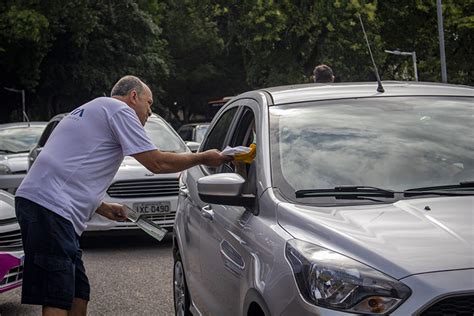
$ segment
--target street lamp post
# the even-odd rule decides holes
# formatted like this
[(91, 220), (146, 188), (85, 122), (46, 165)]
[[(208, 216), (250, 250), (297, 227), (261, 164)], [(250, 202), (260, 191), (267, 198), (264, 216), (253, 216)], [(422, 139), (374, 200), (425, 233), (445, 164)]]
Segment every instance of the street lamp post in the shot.
[(22, 114), (23, 120), (25, 123), (26, 119), (25, 102), (25, 90), (23, 89), (16, 89), (4, 87), (5, 90), (18, 93), (21, 93), (22, 99)]
[(408, 56), (412, 56), (412, 58), (414, 70), (415, 81), (418, 81), (417, 66), (416, 52), (402, 52), (398, 49), (393, 51), (387, 50), (385, 50), (385, 52), (390, 54), (397, 55)]
[(444, 34), (443, 21), (442, 8), (442, 4), (441, 0), (437, 0), (437, 15), (438, 27), (439, 39), (440, 57), (441, 69), (442, 81), (443, 83), (447, 83), (447, 71), (446, 62), (445, 51)]

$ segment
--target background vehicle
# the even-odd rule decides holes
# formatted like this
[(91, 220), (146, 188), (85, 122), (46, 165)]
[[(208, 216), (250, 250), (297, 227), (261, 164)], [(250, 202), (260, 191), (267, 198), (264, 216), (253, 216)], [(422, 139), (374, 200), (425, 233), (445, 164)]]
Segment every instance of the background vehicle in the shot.
[(15, 216), (14, 196), (7, 192), (0, 189), (0, 293), (19, 287), (22, 283), (22, 278), (23, 264), (22, 259), (24, 255), (22, 247), (22, 243), (20, 229), (18, 222)]
[(27, 161), (28, 153), (30, 150), (38, 140), (47, 122), (17, 122), (15, 123), (0, 124), (0, 188), (9, 191), (10, 193), (14, 193), (23, 179), (27, 171), (28, 162)]
[[(139, 212), (145, 214), (156, 223), (163, 227), (173, 227), (174, 219), (177, 205), (179, 173), (161, 174), (153, 174), (144, 167), (132, 157), (125, 157), (106, 194), (104, 201), (125, 204)], [(189, 152), (188, 148), (171, 126), (157, 115), (153, 114), (148, 120), (145, 126), (145, 130), (158, 149), (162, 151), (181, 152)], [(86, 232), (123, 229), (137, 229), (136, 224), (131, 222), (120, 222), (112, 221), (95, 213), (87, 224)], [(54, 129), (67, 114), (59, 114), (51, 119), (37, 145), (30, 151), (29, 162), (33, 164)]]
[(180, 179), (180, 194), (174, 232), (174, 278), (175, 308), (178, 315), (298, 315), (447, 315), (472, 314), (474, 310), (474, 208), (474, 136), (474, 88), (451, 85), (391, 82), (384, 84), (385, 93), (378, 93), (374, 83), (335, 84), (322, 86), (314, 84), (272, 88), (245, 93), (231, 100), (216, 114), (200, 150), (248, 144), (251, 134), (251, 125), (255, 119), (257, 152), (255, 160), (248, 167), (247, 180), (235, 173), (232, 163), (215, 169), (197, 165), (183, 173)]
[(192, 152), (196, 152), (198, 149), (206, 133), (210, 123), (192, 123), (186, 124), (181, 126), (177, 131), (181, 138), (185, 141), (186, 145), (190, 148)]

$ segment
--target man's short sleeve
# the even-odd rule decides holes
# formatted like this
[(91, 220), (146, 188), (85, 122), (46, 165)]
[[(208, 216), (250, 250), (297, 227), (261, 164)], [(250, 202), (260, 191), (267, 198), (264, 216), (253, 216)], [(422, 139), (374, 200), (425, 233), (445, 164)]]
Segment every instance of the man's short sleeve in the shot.
[(128, 156), (143, 152), (158, 149), (150, 140), (134, 111), (129, 108), (123, 108), (111, 116), (109, 120), (109, 124), (112, 131), (122, 148), (123, 155)]

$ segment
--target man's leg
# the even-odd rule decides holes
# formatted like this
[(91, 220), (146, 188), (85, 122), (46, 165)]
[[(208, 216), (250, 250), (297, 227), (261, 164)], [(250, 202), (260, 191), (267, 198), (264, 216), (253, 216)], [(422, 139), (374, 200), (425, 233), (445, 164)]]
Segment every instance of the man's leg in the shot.
[(75, 296), (73, 302), (72, 308), (67, 315), (72, 316), (85, 316), (87, 313), (87, 305), (90, 298), (90, 287), (89, 282), (84, 265), (82, 258), (82, 252), (79, 248), (79, 236), (76, 236), (77, 241), (78, 251), (76, 255), (75, 266)]
[(68, 316), (83, 316), (87, 315), (87, 307), (88, 301), (83, 299), (78, 298), (74, 298), (72, 308), (68, 313)]
[(42, 311), (42, 315), (45, 316), (67, 316), (69, 311), (61, 309), (53, 307), (45, 306), (43, 306)]
[(22, 304), (43, 305), (43, 315), (67, 315), (67, 311), (72, 308), (75, 290), (74, 263), (78, 249), (75, 232), (71, 222), (37, 204), (25, 199), (15, 198), (16, 206), (16, 211), (21, 230), (24, 250), (25, 254), (23, 275), (22, 296)]

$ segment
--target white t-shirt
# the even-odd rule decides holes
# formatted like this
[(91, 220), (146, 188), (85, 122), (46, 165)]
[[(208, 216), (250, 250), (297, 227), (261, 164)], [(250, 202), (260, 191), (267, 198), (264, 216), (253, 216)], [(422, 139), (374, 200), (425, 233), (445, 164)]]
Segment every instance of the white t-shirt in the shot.
[(114, 98), (100, 97), (89, 102), (74, 110), (64, 117), (53, 132), (17, 191), (16, 195), (30, 200), (46, 208), (71, 221), (77, 234), (81, 235), (86, 227), (86, 223), (100, 204), (124, 157), (138, 153), (157, 149), (148, 137), (135, 112), (127, 104)]

